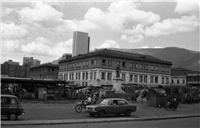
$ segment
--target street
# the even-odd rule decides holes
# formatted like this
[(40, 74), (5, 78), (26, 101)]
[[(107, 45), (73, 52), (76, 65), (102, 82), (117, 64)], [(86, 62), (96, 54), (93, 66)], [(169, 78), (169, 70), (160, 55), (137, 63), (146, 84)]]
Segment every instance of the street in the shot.
[[(41, 120), (52, 120), (71, 119), (91, 119), (95, 118), (96, 119), (101, 119), (97, 117), (91, 117), (85, 110), (81, 113), (76, 113), (74, 109), (76, 104), (39, 104), (27, 103), (23, 103), (22, 105), (24, 109), (25, 113), (25, 116), (19, 116), (19, 117), (18, 121), (22, 121)], [(129, 118), (134, 118), (149, 117), (154, 116), (173, 115), (193, 114), (195, 114), (199, 113), (199, 104), (180, 104), (177, 110), (178, 111), (167, 111), (163, 108), (150, 107), (144, 104), (137, 104), (137, 111), (132, 113), (131, 117)], [(123, 115), (119, 115), (121, 116), (112, 116), (108, 118), (115, 118), (126, 117)], [(8, 122), (7, 118), (3, 118), (2, 116), (1, 121), (4, 122)]]
[(195, 117), (197, 118), (191, 118), (177, 119), (163, 120), (145, 121), (141, 121), (127, 122), (123, 122), (105, 123), (98, 123), (80, 124), (72, 124), (62, 125), (64, 124), (58, 125), (43, 125), (21, 126), (4, 126), (1, 128), (109, 128), (113, 127), (118, 128), (154, 128), (199, 128), (200, 126), (200, 122), (199, 124), (200, 118), (200, 117)]

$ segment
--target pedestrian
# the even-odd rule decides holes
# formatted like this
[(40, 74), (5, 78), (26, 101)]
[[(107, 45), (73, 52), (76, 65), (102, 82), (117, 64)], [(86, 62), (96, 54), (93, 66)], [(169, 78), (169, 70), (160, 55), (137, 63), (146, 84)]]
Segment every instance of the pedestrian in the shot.
[(92, 104), (96, 104), (97, 98), (96, 94), (94, 94), (92, 98)]
[(46, 100), (46, 92), (47, 91), (43, 90), (43, 100)]

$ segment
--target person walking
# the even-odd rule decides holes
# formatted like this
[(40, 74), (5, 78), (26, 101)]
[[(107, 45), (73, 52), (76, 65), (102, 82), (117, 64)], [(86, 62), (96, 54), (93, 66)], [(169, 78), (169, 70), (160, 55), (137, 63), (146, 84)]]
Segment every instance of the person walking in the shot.
[(46, 100), (46, 95), (47, 95), (45, 90), (43, 90), (43, 100)]

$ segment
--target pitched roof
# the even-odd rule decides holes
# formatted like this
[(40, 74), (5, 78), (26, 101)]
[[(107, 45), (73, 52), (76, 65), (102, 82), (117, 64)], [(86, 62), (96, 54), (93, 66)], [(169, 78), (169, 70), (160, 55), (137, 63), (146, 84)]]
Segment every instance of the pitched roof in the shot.
[(166, 61), (153, 57), (149, 55), (146, 55), (133, 53), (120, 51), (108, 49), (100, 49), (84, 54), (80, 54), (76, 56), (63, 60), (60, 60), (59, 63), (62, 63), (72, 61), (74, 60), (86, 58), (98, 56), (110, 57), (114, 58), (129, 59), (143, 61), (162, 63), (172, 65), (172, 63), (168, 61)]
[(58, 67), (60, 66), (50, 63), (45, 63), (40, 65), (32, 67), (31, 68), (31, 69), (43, 67)]

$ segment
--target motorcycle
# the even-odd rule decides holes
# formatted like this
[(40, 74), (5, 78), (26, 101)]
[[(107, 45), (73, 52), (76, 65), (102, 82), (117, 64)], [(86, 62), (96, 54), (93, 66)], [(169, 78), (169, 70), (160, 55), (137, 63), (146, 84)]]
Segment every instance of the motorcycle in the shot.
[(166, 103), (166, 110), (172, 109), (175, 110), (178, 108), (178, 104), (179, 104), (176, 98), (172, 98), (171, 100)]
[(75, 107), (75, 111), (78, 113), (82, 112), (83, 109), (86, 109), (87, 104), (86, 103), (84, 100), (81, 100), (80, 103), (79, 101)]

